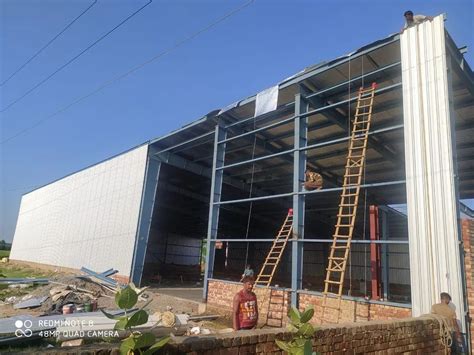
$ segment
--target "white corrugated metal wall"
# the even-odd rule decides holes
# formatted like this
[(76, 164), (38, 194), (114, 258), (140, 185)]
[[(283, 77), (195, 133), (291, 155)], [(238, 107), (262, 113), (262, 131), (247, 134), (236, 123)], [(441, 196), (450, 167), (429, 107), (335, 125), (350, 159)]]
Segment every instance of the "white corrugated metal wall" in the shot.
[(450, 292), (459, 319), (464, 322), (464, 308), (460, 261), (457, 201), (455, 186), (452, 133), (448, 86), (448, 80), (444, 22), (444, 16), (437, 16), (432, 22), (428, 21), (406, 30), (401, 36), (401, 50), (402, 66), (406, 176), (412, 300), (412, 311), (414, 316), (429, 313), (432, 304), (439, 302), (439, 292)]
[(131, 268), (147, 158), (148, 145), (143, 145), (133, 150), (71, 175), (26, 194), (22, 198), (10, 259), (74, 268), (87, 267), (100, 272), (112, 267), (118, 269), (121, 275), (129, 276)]

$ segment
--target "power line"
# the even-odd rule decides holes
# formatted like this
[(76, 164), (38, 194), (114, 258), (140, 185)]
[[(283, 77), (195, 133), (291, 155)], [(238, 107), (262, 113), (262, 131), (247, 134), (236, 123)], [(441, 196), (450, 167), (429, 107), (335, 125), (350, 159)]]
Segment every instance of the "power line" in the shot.
[(70, 103), (51, 114), (38, 121), (33, 125), (22, 130), (0, 142), (0, 144), (4, 144), (22, 135), (70, 108), (75, 105), (101, 91), (105, 88), (139, 70), (145, 66), (163, 57), (203, 33), (209, 30), (242, 10), (252, 4), (256, 0), (251, 0), (238, 7), (206, 26), (181, 40), (175, 44), (149, 59), (134, 67), (122, 74), (104, 82), (94, 90), (89, 93), (79, 97)]
[(88, 46), (75, 56), (55, 70), (55, 71), (39, 82), (31, 88), (18, 98), (16, 99), (1, 110), (0, 113), (4, 112), (35, 90), (54, 76), (81, 56), (112, 33), (113, 32), (141, 11), (154, 0), (149, 0), (146, 4), (130, 15), (113, 28), (103, 35), (98, 39)]
[(87, 7), (84, 11), (75, 18), (63, 29), (31, 57), (16, 70), (5, 80), (0, 84), (0, 87), (4, 85), (12, 78), (18, 73), (26, 66), (35, 58), (48, 47), (70, 27), (89, 10), (97, 3), (97, 0), (94, 0), (92, 4)]

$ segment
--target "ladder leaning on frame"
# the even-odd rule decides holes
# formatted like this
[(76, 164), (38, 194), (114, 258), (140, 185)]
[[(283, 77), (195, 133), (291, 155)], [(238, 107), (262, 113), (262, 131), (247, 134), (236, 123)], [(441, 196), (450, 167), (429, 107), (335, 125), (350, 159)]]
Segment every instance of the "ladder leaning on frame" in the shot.
[[(273, 241), (272, 246), (266, 257), (264, 262), (256, 279), (255, 285), (263, 286), (263, 296), (261, 299), (259, 309), (263, 309), (267, 293), (282, 257), (286, 246), (293, 230), (293, 209), (289, 209), (286, 218), (277, 235)], [(270, 308), (272, 304), (273, 290), (270, 290), (266, 322), (267, 325), (272, 311)], [(278, 317), (277, 321), (282, 323), (282, 317)], [(282, 297), (283, 301), (284, 297)]]
[[(331, 246), (326, 275), (324, 282), (324, 294), (320, 321), (323, 323), (335, 320), (331, 319), (326, 321), (324, 318), (329, 308), (337, 310), (336, 323), (340, 321), (342, 295), (346, 266), (350, 251), (352, 237), (356, 218), (359, 195), (364, 169), (368, 137), (372, 115), (372, 110), (376, 86), (374, 82), (371, 87), (367, 89), (360, 88), (358, 95), (355, 117), (354, 118), (346, 164), (342, 190), (333, 239)], [(328, 297), (335, 298), (336, 306), (330, 307)]]

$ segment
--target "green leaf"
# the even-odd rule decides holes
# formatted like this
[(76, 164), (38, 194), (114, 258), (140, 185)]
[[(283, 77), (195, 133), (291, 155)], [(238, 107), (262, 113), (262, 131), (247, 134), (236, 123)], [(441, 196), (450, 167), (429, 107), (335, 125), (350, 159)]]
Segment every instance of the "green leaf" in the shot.
[(294, 339), (294, 343), (296, 347), (303, 348), (307, 340), (308, 339), (302, 338), (296, 338), (298, 339)]
[(304, 355), (304, 350), (302, 346), (300, 346), (292, 345), (290, 348), (288, 353), (292, 355)]
[(290, 347), (287, 342), (282, 342), (284, 341), (278, 340), (276, 339), (275, 341), (278, 347), (284, 351), (288, 352), (289, 354), (290, 352)]
[(135, 349), (139, 349), (150, 346), (154, 344), (156, 339), (155, 335), (151, 333), (142, 333), (137, 339), (136, 337)]
[(143, 310), (139, 310), (132, 315), (126, 324), (127, 329), (128, 328), (144, 324), (148, 322), (148, 314), (147, 312)]
[(104, 309), (99, 309), (107, 318), (111, 319), (118, 320), (122, 319), (123, 315), (114, 315), (103, 310)]
[(115, 324), (114, 329), (115, 330), (122, 330), (126, 329), (127, 324), (128, 320), (128, 317), (123, 317)]
[(171, 337), (167, 336), (162, 338), (161, 339), (144, 352), (143, 351), (143, 355), (153, 355), (155, 351), (163, 347), (170, 339), (170, 338)]
[(315, 331), (314, 327), (309, 323), (304, 323), (299, 329), (297, 333), (297, 334), (302, 336), (306, 338), (311, 337), (312, 337)]
[(294, 306), (293, 305), (289, 311), (289, 316), (291, 320), (293, 323), (298, 324), (300, 323), (300, 313), (298, 309)]
[(130, 308), (134, 307), (138, 300), (138, 297), (136, 292), (129, 286), (128, 286), (116, 293), (115, 297), (115, 301), (118, 307), (122, 309), (130, 309)]
[(301, 322), (304, 323), (308, 322), (312, 318), (314, 314), (314, 310), (312, 306), (308, 307), (310, 308), (305, 309), (301, 316)]
[(287, 326), (288, 331), (293, 332), (297, 332), (298, 330), (299, 329), (292, 324), (290, 322)]
[(313, 354), (311, 340), (307, 340), (305, 344), (304, 345), (304, 355), (311, 355)]
[(129, 336), (129, 337), (123, 340), (121, 345), (120, 347), (120, 351), (121, 355), (125, 355), (128, 354), (129, 350), (135, 350), (135, 337), (132, 335)]

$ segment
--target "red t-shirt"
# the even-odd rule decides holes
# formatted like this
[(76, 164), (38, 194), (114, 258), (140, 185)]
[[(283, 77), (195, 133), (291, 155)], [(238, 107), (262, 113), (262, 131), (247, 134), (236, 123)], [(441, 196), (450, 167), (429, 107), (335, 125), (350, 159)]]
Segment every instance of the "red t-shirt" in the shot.
[(247, 292), (242, 289), (239, 293), (239, 324), (240, 328), (253, 328), (256, 324), (258, 319), (257, 302), (257, 298), (254, 292)]

